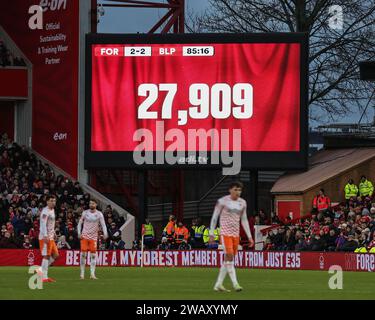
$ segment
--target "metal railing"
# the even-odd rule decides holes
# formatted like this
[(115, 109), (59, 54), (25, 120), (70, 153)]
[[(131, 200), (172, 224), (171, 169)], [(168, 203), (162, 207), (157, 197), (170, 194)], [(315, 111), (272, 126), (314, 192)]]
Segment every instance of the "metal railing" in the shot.
[(225, 175), (210, 189), (198, 200), (197, 207), (197, 213), (198, 217), (200, 216), (200, 212), (201, 204), (204, 200), (216, 190), (218, 186), (222, 184), (223, 181), (227, 179), (227, 177), (229, 176)]
[[(98, 202), (99, 206), (104, 207), (107, 205), (111, 205), (112, 209), (116, 211), (120, 216), (124, 217), (125, 223), (120, 227), (122, 240), (124, 240), (126, 249), (130, 249), (135, 239), (135, 217), (123, 208), (118, 205), (93, 188), (87, 184), (79, 182), (81, 187), (84, 192), (92, 195)], [(60, 174), (68, 178), (74, 182), (77, 181), (71, 177), (71, 176), (55, 165), (50, 161), (41, 155), (37, 152), (31, 149), (29, 149), (30, 152), (36, 155), (36, 157), (44, 163), (46, 163), (53, 169), (55, 173)]]
[[(208, 198), (227, 178), (229, 176), (222, 176), (219, 181), (215, 183), (215, 185), (208, 190), (200, 199), (192, 201), (185, 201), (184, 204), (184, 212), (185, 210), (186, 209), (190, 209), (194, 207), (196, 208), (196, 212), (193, 216), (201, 216), (201, 206), (202, 202)], [(149, 209), (156, 209), (156, 211), (159, 207), (161, 210), (161, 214), (154, 215), (149, 217), (151, 221), (156, 221), (163, 220), (164, 212), (165, 208), (172, 208), (174, 204), (170, 203), (159, 203), (161, 204), (156, 204), (148, 205)], [(193, 217), (189, 211), (184, 214), (184, 218), (193, 218)]]

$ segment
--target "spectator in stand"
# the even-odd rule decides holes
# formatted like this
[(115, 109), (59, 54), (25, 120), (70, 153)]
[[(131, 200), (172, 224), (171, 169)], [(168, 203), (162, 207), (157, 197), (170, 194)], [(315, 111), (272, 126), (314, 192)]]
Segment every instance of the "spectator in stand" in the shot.
[(273, 230), (269, 230), (267, 236), (266, 240), (267, 239), (269, 239), (272, 244), (273, 247), (275, 235), (277, 234), (277, 230), (275, 229), (271, 229)]
[(309, 249), (312, 251), (324, 251), (326, 244), (323, 238), (321, 233), (319, 233), (314, 236), (313, 237), (310, 243), (310, 245)]
[(354, 200), (357, 198), (358, 194), (358, 188), (356, 184), (355, 186), (353, 179), (350, 178), (344, 189), (346, 202), (346, 206), (349, 206), (349, 202)]
[(266, 238), (265, 242), (264, 243), (263, 250), (268, 251), (274, 250), (273, 249), (273, 245), (270, 239), (271, 238)]
[(366, 229), (362, 230), (362, 232), (359, 230), (357, 230), (358, 234), (358, 241), (359, 247), (362, 247), (367, 248), (370, 242), (370, 231), (367, 227)]
[(171, 244), (174, 242), (174, 237), (176, 226), (176, 222), (175, 224), (176, 219), (174, 215), (170, 215), (169, 218), (169, 220), (165, 228), (164, 228), (162, 236), (164, 237), (165, 236)]
[(71, 233), (69, 233), (67, 237), (67, 242), (73, 250), (74, 249), (79, 249), (79, 242), (78, 238), (75, 234)]
[(280, 224), (280, 220), (277, 214), (273, 212), (271, 212), (271, 220), (272, 224)]
[(185, 241), (181, 241), (183, 242), (179, 245), (178, 250), (191, 250), (191, 246), (188, 242), (184, 240)]
[(6, 233), (5, 231), (4, 237), (0, 239), (0, 248), (7, 249), (15, 249), (19, 246), (16, 240), (11, 234), (8, 230)]
[(147, 249), (154, 249), (155, 247), (155, 236), (154, 229), (149, 219), (146, 219), (144, 226), (143, 224), (144, 232), (144, 245), (145, 245)]
[(204, 242), (207, 249), (218, 249), (218, 248), (220, 241), (220, 227), (216, 227), (216, 228), (214, 231), (214, 238), (215, 242), (214, 243), (210, 243), (210, 238), (209, 229), (207, 228), (205, 229), (203, 237)]
[(190, 236), (190, 243), (193, 248), (195, 248), (195, 231), (197, 227), (197, 220), (195, 217), (193, 220), (192, 218), (191, 226), (188, 228)]
[(372, 239), (368, 245), (367, 248), (370, 253), (375, 253), (375, 232), (372, 237)]
[(291, 226), (292, 224), (292, 219), (289, 215), (285, 217), (284, 221), (284, 225), (287, 226)]
[(36, 248), (38, 247), (38, 243), (39, 227), (39, 223), (38, 221), (34, 221), (33, 226), (29, 231), (28, 235), (31, 243), (34, 248)]
[(358, 243), (355, 239), (355, 238), (354, 234), (350, 233), (347, 238), (347, 239), (343, 245), (341, 246), (340, 251), (344, 251), (353, 252), (358, 248)]
[(104, 238), (104, 236), (102, 233), (99, 235), (98, 242), (98, 250), (105, 250), (107, 248), (106, 241)]
[(141, 250), (141, 246), (140, 241), (136, 240), (134, 240), (132, 246), (132, 250)]
[(270, 221), (266, 215), (265, 211), (262, 209), (260, 209), (259, 212), (260, 224), (263, 225), (269, 225), (271, 224)]
[(71, 247), (67, 241), (66, 242), (66, 237), (63, 235), (61, 235), (58, 240), (57, 245), (58, 249), (71, 249)]
[(22, 247), (25, 249), (32, 249), (33, 247), (33, 246), (30, 241), (30, 238), (29, 237), (25, 235), (24, 237), (24, 241)]
[(280, 227), (280, 229), (279, 227), (276, 234), (275, 235), (274, 240), (273, 244), (274, 243), (275, 250), (283, 250), (283, 245), (284, 231), (285, 231), (284, 227)]
[(291, 251), (295, 249), (296, 242), (295, 237), (295, 235), (292, 229), (287, 229), (285, 233), (285, 235), (283, 241), (283, 250)]
[(259, 216), (260, 215), (256, 215), (255, 217), (254, 215), (254, 225), (261, 225), (261, 220)]
[(0, 239), (2, 236), (3, 238), (6, 232), (7, 232), (7, 228), (6, 225), (2, 225), (0, 233)]
[[(7, 222), (6, 216), (5, 215), (8, 210), (9, 206), (9, 202), (6, 197), (6, 196), (1, 193), (0, 194), (0, 224)], [(0, 177), (0, 185), (2, 180), (1, 177), (0, 175)]]
[(334, 229), (330, 229), (328, 234), (326, 235), (325, 236), (325, 241), (326, 247), (324, 248), (328, 251), (335, 251), (336, 247), (336, 243), (337, 235), (335, 230)]
[(121, 250), (125, 249), (125, 243), (121, 238), (121, 232), (119, 232), (119, 234), (115, 237), (110, 240), (109, 250)]
[(107, 226), (108, 232), (110, 239), (114, 240), (115, 239), (120, 235), (121, 235), (121, 233), (117, 226), (115, 222), (112, 222), (108, 228)]
[(74, 185), (72, 192), (72, 194), (76, 196), (78, 195), (82, 195), (83, 193), (83, 191), (81, 187), (80, 186), (79, 182), (75, 182)]
[(193, 243), (193, 248), (205, 248), (205, 245), (203, 237), (204, 233), (206, 229), (205, 225), (203, 224), (201, 219), (200, 218), (196, 218), (195, 222), (194, 231), (194, 239), (192, 245)]
[(329, 197), (325, 195), (324, 189), (320, 189), (319, 194), (313, 198), (313, 208), (317, 209), (320, 212), (324, 212), (331, 208), (331, 201)]
[(160, 244), (158, 245), (157, 250), (168, 250), (170, 249), (170, 245), (167, 238), (166, 237), (162, 237), (162, 240)]
[(365, 175), (361, 175), (361, 180), (359, 184), (359, 195), (362, 197), (371, 197), (373, 194), (374, 188), (372, 182), (367, 179)]
[(0, 40), (0, 65), (3, 67), (9, 66), (11, 65), (11, 61), (9, 59), (8, 50), (2, 40)]
[(175, 247), (177, 248), (184, 242), (188, 243), (187, 242), (189, 238), (189, 232), (187, 228), (183, 225), (182, 221), (179, 221), (176, 230), (175, 228), (174, 239)]
[(304, 251), (306, 248), (306, 244), (304, 236), (302, 232), (303, 231), (298, 230), (297, 232), (296, 230), (295, 238), (296, 242), (295, 247), (295, 251)]
[(340, 251), (341, 248), (344, 243), (345, 243), (346, 239), (346, 224), (343, 224), (338, 227), (339, 231), (339, 234), (336, 240), (336, 251)]

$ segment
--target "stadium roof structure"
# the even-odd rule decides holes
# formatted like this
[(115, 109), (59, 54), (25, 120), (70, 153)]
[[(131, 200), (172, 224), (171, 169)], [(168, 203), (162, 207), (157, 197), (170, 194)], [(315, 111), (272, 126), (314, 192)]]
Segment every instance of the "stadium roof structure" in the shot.
[(350, 170), (359, 165), (374, 158), (375, 158), (375, 147), (370, 147), (368, 148), (332, 149), (317, 151), (309, 160), (309, 169), (305, 172), (289, 174), (280, 177), (276, 182), (271, 190), (271, 193), (276, 194), (280, 194), (303, 193), (320, 185), (324, 182), (335, 177), (336, 176)]
[(173, 33), (185, 33), (185, 0), (167, 0), (162, 2), (153, 0), (146, 1), (140, 0), (103, 0), (103, 2), (99, 4), (99, 7), (112, 7), (129, 8), (145, 8), (164, 9), (168, 9), (167, 13), (150, 29), (148, 33), (155, 33), (159, 28), (163, 28), (159, 32), (163, 34), (173, 30)]

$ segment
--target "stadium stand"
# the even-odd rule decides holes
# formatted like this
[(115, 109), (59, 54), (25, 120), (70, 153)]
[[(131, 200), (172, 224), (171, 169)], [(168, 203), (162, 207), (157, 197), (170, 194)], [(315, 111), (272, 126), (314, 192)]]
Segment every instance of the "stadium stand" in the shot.
[[(375, 168), (375, 148), (371, 147), (359, 147), (355, 148), (344, 148), (324, 149), (316, 153), (309, 158), (309, 170), (302, 172), (293, 172), (284, 175), (279, 178), (272, 187), (271, 192), (275, 199), (276, 206), (279, 201), (292, 200), (300, 203), (301, 216), (305, 213), (309, 213), (314, 198), (319, 192), (323, 188), (333, 203), (341, 202), (345, 200), (345, 186), (351, 177), (359, 186), (359, 181), (362, 175), (366, 175), (371, 180), (375, 180), (372, 168)], [(294, 212), (294, 218), (298, 218), (299, 212)], [(280, 218), (284, 218), (280, 212), (278, 212)]]
[[(45, 199), (48, 194), (56, 194), (58, 198), (56, 209), (56, 224), (57, 244), (61, 248), (79, 249), (79, 242), (77, 236), (77, 224), (82, 211), (87, 209), (91, 195), (84, 192), (78, 182), (74, 182), (62, 175), (56, 175), (53, 169), (48, 164), (38, 160), (35, 154), (29, 152), (26, 147), (22, 147), (11, 141), (6, 134), (1, 134), (0, 139), (0, 223), (1, 228), (0, 241), (0, 248), (38, 248), (39, 217), (41, 210), (46, 204)], [(108, 205), (103, 211), (110, 237), (106, 242), (100, 239), (99, 247), (103, 249), (115, 248), (123, 246), (120, 229), (126, 220)]]
[(23, 58), (15, 56), (5, 45), (3, 40), (0, 37), (0, 65), (1, 67), (18, 66), (26, 66), (26, 64)]
[(374, 197), (373, 195), (365, 197), (355, 196), (346, 201), (338, 204), (325, 210), (319, 210), (313, 207), (310, 214), (296, 220), (287, 219), (276, 225), (261, 231), (268, 233), (263, 250), (285, 250), (308, 251), (338, 251), (375, 252), (375, 243), (374, 239), (375, 225), (375, 203), (373, 203)]
[[(271, 225), (260, 232), (267, 234), (266, 239), (263, 244), (263, 250), (287, 251), (329, 251), (368, 252), (375, 253), (375, 210), (374, 195), (369, 195), (364, 197), (359, 195), (359, 190), (357, 195), (353, 196), (340, 203), (334, 205), (322, 210), (317, 204), (319, 196), (323, 198), (329, 198), (329, 195), (321, 194), (314, 198), (310, 206), (310, 213), (304, 214), (302, 218), (291, 219), (290, 216), (280, 220), (276, 214), (271, 214), (272, 220), (267, 216), (263, 209), (253, 217), (249, 218), (250, 228), (254, 234), (254, 226)], [(217, 247), (210, 246), (205, 239), (203, 246), (197, 245), (195, 239), (196, 219), (193, 219), (192, 225), (189, 229), (189, 237), (184, 246), (180, 248), (177, 244), (178, 233), (172, 234), (166, 229), (170, 229), (170, 221), (165, 229), (157, 248), (161, 250), (195, 248), (200, 248), (217, 249)], [(242, 240), (241, 244), (244, 250), (249, 249), (246, 242)], [(140, 243), (135, 243), (133, 246), (134, 250), (140, 247)], [(208, 227), (204, 226), (199, 231), (205, 233)], [(246, 238), (241, 231), (241, 238)], [(363, 183), (363, 181), (359, 181), (358, 184)], [(216, 241), (219, 243), (219, 236)], [(341, 191), (345, 194), (345, 189)]]
[[(79, 242), (77, 236), (77, 224), (82, 211), (87, 208), (91, 195), (83, 191), (78, 182), (74, 182), (62, 175), (56, 175), (50, 165), (39, 160), (33, 153), (11, 141), (6, 134), (1, 134), (0, 142), (0, 248), (38, 248), (39, 215), (45, 203), (45, 199), (48, 194), (56, 194), (58, 198), (56, 210), (57, 217), (56, 228), (57, 237), (56, 241), (60, 249), (79, 249)], [(338, 204), (331, 206), (325, 210), (319, 210), (312, 200), (310, 213), (294, 220), (290, 218), (281, 219), (276, 215), (272, 215), (272, 221), (263, 210), (249, 220), (251, 231), (255, 225), (272, 225), (262, 231), (268, 234), (263, 246), (263, 250), (328, 251), (346, 251), (375, 252), (375, 206), (373, 194), (365, 197), (353, 196)], [(217, 249), (217, 246), (208, 245), (207, 237), (203, 237), (207, 227), (193, 219), (191, 226), (180, 224), (179, 228), (184, 228), (183, 240), (179, 239), (180, 233), (178, 227), (172, 235), (164, 234), (161, 239), (152, 239), (146, 249), (152, 249), (156, 248), (161, 250), (176, 249), (204, 248)], [(103, 211), (110, 236), (108, 242), (100, 238), (98, 248), (103, 249), (123, 249), (125, 244), (121, 239), (120, 227), (124, 224), (124, 219), (109, 204)], [(202, 241), (198, 244), (195, 233), (201, 238), (203, 234)], [(139, 248), (140, 243), (136, 241), (133, 245), (134, 249)], [(247, 243), (242, 243), (244, 250)], [(216, 241), (219, 245), (219, 236)]]

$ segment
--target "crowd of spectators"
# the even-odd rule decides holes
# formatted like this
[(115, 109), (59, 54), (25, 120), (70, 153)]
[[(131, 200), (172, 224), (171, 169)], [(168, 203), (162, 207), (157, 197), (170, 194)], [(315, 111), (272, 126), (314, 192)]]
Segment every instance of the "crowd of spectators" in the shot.
[[(182, 221), (177, 221), (175, 215), (170, 215), (169, 220), (162, 232), (161, 238), (158, 240), (155, 236), (154, 228), (150, 221), (146, 218), (146, 222), (143, 226), (144, 245), (146, 249), (170, 250), (175, 249), (179, 250), (202, 249), (218, 249), (219, 243), (220, 227), (216, 228), (214, 232), (214, 243), (209, 241), (209, 227), (205, 226), (200, 218), (194, 218), (189, 226)], [(141, 242), (136, 240), (133, 244), (133, 249), (141, 249)]]
[(23, 59), (23, 58), (15, 56), (5, 45), (3, 41), (0, 38), (0, 66), (4, 67), (11, 66), (26, 66), (25, 62)]
[[(264, 250), (284, 250), (307, 251), (320, 251), (375, 252), (375, 203), (373, 203), (373, 190), (368, 195), (351, 196), (344, 202), (332, 207), (329, 197), (325, 195), (324, 190), (320, 189), (320, 194), (315, 197), (312, 211), (308, 217), (293, 221), (289, 217), (276, 228), (269, 230), (268, 235), (264, 244)], [(322, 207), (318, 206), (317, 198), (325, 198), (323, 202), (327, 204)], [(363, 182), (367, 178), (363, 176), (362, 178)]]
[[(79, 184), (61, 175), (56, 176), (53, 169), (47, 164), (42, 162), (24, 146), (20, 146), (10, 140), (6, 134), (1, 134), (0, 139), (0, 248), (38, 248), (39, 220), (40, 212), (46, 204), (46, 195), (53, 194), (57, 195), (56, 216), (56, 241), (59, 249), (79, 249), (79, 240), (77, 236), (77, 225), (82, 212), (88, 208), (91, 195), (84, 193)], [(360, 188), (348, 187), (353, 184), (352, 178), (345, 187), (346, 201), (332, 207), (331, 201), (322, 189), (314, 199), (312, 213), (303, 218), (294, 221), (289, 217), (284, 221), (280, 221), (276, 215), (268, 217), (263, 210), (249, 219), (251, 230), (254, 225), (273, 225), (265, 240), (263, 250), (316, 251), (344, 251), (375, 252), (375, 203), (372, 184), (364, 175), (361, 179)], [(168, 223), (164, 229), (160, 241), (156, 240), (152, 224), (148, 221), (144, 226), (145, 248), (165, 250), (172, 249), (187, 250), (193, 248), (218, 249), (220, 240), (220, 228), (215, 229), (215, 243), (209, 242), (209, 228), (198, 218), (194, 219), (189, 227), (171, 215)], [(110, 239), (104, 240), (100, 234), (98, 249), (124, 249), (125, 244), (121, 239), (120, 227), (126, 221), (109, 205), (103, 211)], [(138, 240), (133, 243), (134, 250), (141, 248)], [(367, 190), (367, 194), (363, 194), (363, 190)]]
[[(54, 171), (49, 165), (38, 160), (34, 154), (29, 152), (25, 146), (20, 146), (10, 140), (6, 134), (1, 134), (0, 140), (0, 248), (38, 248), (39, 218), (42, 209), (46, 204), (46, 195), (53, 194), (57, 196), (57, 204), (55, 209), (56, 219), (56, 241), (59, 248), (64, 249), (79, 249), (79, 240), (77, 236), (77, 225), (82, 212), (87, 209), (90, 199), (90, 194), (84, 193), (78, 182), (73, 181), (61, 175), (55, 175)], [(109, 235), (109, 238), (105, 242), (100, 234), (99, 249), (123, 249), (125, 244), (121, 239), (120, 227), (125, 221), (109, 204), (103, 211)]]
[[(276, 215), (267, 216), (264, 210), (260, 210), (255, 216), (249, 218), (250, 229), (254, 230), (254, 225), (270, 225), (269, 230), (263, 245), (263, 250), (288, 251), (318, 251), (375, 252), (375, 203), (373, 195), (373, 188), (371, 187), (367, 194), (353, 194), (349, 197), (345, 197), (345, 201), (332, 207), (331, 201), (322, 188), (314, 199), (311, 213), (303, 218), (294, 220), (289, 216), (283, 221)], [(220, 244), (220, 227), (215, 230), (215, 244), (209, 243), (209, 227), (202, 224), (200, 219), (193, 219), (191, 226), (186, 226), (181, 222), (177, 222), (172, 214), (163, 231), (161, 239), (157, 242), (151, 223), (147, 220), (144, 242), (146, 249), (172, 250), (171, 249), (187, 250), (191, 248), (208, 249), (217, 249)], [(244, 250), (252, 249), (247, 246), (247, 240), (243, 232), (241, 232), (241, 244)], [(364, 175), (361, 179), (361, 183), (372, 187)], [(133, 246), (134, 250), (140, 248), (140, 242), (136, 241)], [(358, 190), (364, 190), (363, 186)]]

